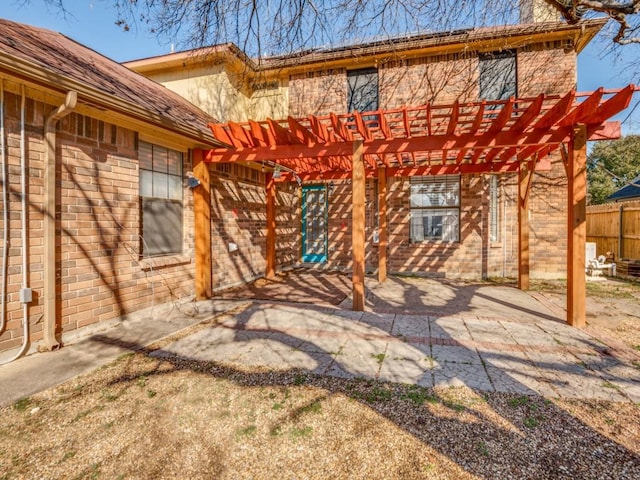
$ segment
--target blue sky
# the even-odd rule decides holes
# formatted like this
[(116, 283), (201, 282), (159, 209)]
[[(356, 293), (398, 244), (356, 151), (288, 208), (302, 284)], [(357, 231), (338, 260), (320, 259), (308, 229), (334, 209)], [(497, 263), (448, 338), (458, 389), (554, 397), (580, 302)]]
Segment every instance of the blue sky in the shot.
[[(115, 25), (116, 13), (108, 0), (65, 0), (65, 6), (71, 15), (64, 19), (55, 10), (46, 7), (42, 0), (32, 0), (27, 7), (20, 7), (21, 0), (3, 0), (0, 4), (0, 17), (57, 31), (117, 61), (123, 61), (153, 56), (170, 52), (171, 46), (170, 40), (159, 40), (153, 34), (146, 32), (141, 28), (125, 31)], [(635, 68), (635, 79), (629, 68), (625, 68), (625, 64), (640, 59), (640, 45), (628, 45), (623, 50), (626, 60), (616, 60), (606, 53), (606, 47), (610, 44), (607, 39), (592, 42), (580, 55), (578, 62), (578, 91), (590, 91), (602, 86), (606, 88), (620, 88), (632, 82), (640, 84), (639, 72), (640, 68)], [(629, 110), (616, 118), (623, 121), (623, 134), (640, 133), (640, 106), (627, 118)], [(634, 103), (640, 102), (640, 92), (638, 92)]]

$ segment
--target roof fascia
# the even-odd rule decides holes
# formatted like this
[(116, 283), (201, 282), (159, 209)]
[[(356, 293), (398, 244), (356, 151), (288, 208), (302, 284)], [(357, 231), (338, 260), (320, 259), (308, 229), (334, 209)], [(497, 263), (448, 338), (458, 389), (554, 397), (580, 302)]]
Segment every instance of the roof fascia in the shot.
[(387, 47), (362, 45), (335, 51), (321, 52), (303, 57), (287, 57), (277, 61), (267, 59), (261, 66), (262, 71), (277, 70), (283, 73), (295, 73), (299, 71), (307, 71), (312, 64), (322, 65), (323, 69), (348, 65), (352, 66), (355, 58), (364, 67), (394, 56), (403, 59), (432, 55), (449, 54), (477, 51), (490, 51), (514, 49), (528, 45), (552, 41), (569, 39), (574, 41), (574, 50), (578, 53), (587, 45), (606, 23), (606, 19), (593, 19), (574, 25), (563, 23), (548, 23), (531, 26), (512, 26), (470, 31), (465, 33), (434, 38), (433, 43), (415, 47), (404, 47), (400, 42)]
[(168, 117), (155, 114), (130, 102), (125, 101), (113, 95), (107, 94), (97, 89), (92, 88), (82, 83), (44, 68), (41, 65), (8, 55), (0, 51), (0, 69), (7, 71), (18, 78), (32, 82), (37, 85), (63, 93), (72, 90), (78, 93), (79, 99), (91, 107), (95, 107), (99, 110), (110, 110), (123, 115), (187, 137), (200, 145), (220, 147), (224, 146), (212, 138), (208, 138), (205, 133), (173, 121)]
[(122, 65), (143, 74), (158, 73), (180, 67), (193, 66), (218, 59), (222, 61), (229, 60), (224, 65), (235, 72), (253, 74), (260, 73), (270, 76), (275, 76), (305, 71), (315, 64), (321, 65), (323, 69), (352, 66), (355, 58), (363, 66), (374, 65), (378, 62), (392, 57), (411, 58), (434, 54), (448, 54), (475, 51), (505, 50), (542, 42), (569, 39), (573, 40), (575, 50), (578, 54), (595, 36), (607, 22), (607, 18), (586, 20), (575, 25), (558, 22), (524, 25), (515, 25), (481, 29), (425, 38), (421, 46), (414, 45), (421, 40), (403, 39), (392, 42), (376, 42), (314, 52), (303, 56), (291, 55), (280, 58), (270, 57), (259, 59), (257, 63), (246, 55), (235, 45), (230, 43), (127, 62)]
[(218, 59), (225, 62), (225, 65), (232, 70), (239, 72), (243, 72), (247, 70), (255, 73), (258, 69), (256, 63), (234, 44), (228, 43), (211, 47), (207, 47), (180, 52), (159, 56), (123, 62), (122, 65), (139, 73), (146, 75), (174, 69), (178, 67), (196, 66), (205, 63), (209, 63)]

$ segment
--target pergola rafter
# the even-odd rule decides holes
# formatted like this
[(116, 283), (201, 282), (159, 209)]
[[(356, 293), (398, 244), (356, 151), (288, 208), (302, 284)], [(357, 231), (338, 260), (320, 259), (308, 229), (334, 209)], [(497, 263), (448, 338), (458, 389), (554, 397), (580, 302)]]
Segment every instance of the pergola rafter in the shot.
[[(197, 156), (199, 166), (204, 163), (263, 162), (283, 167), (280, 178), (267, 174), (267, 277), (275, 274), (275, 181), (317, 181), (348, 178), (352, 180), (352, 236), (354, 309), (364, 309), (364, 202), (365, 178), (379, 178), (379, 281), (385, 280), (387, 259), (386, 182), (387, 177), (408, 177), (420, 175), (518, 173), (518, 285), (526, 291), (529, 283), (529, 245), (528, 202), (534, 171), (551, 169), (549, 154), (559, 149), (568, 178), (567, 201), (568, 248), (567, 269), (568, 285), (567, 322), (578, 327), (585, 324), (585, 282), (584, 277), (585, 253), (586, 141), (620, 138), (620, 123), (608, 120), (627, 107), (637, 87), (630, 85), (620, 90), (579, 93), (572, 90), (563, 95), (540, 95), (529, 98), (511, 98), (499, 101), (461, 102), (445, 105), (432, 105), (319, 116), (209, 125), (215, 138), (229, 146), (203, 152)], [(196, 239), (196, 257), (206, 258), (207, 244)], [(195, 205), (206, 213), (206, 198), (195, 192)], [(206, 279), (206, 272), (199, 275)]]
[[(213, 136), (232, 147), (207, 151), (205, 162), (267, 161), (275, 162), (293, 171), (302, 178), (322, 173), (333, 176), (350, 172), (353, 141), (362, 141), (366, 175), (375, 175), (379, 166), (396, 169), (455, 165), (463, 172), (471, 164), (471, 170), (491, 172), (510, 170), (536, 156), (542, 160), (541, 152), (548, 154), (570, 141), (574, 125), (586, 124), (588, 139), (618, 138), (619, 124), (607, 120), (628, 106), (636, 87), (630, 85), (620, 90), (606, 91), (601, 88), (594, 92), (578, 94), (573, 90), (562, 96), (541, 94), (536, 97), (439, 105), (426, 105), (368, 112), (314, 116), (276, 121), (271, 119), (259, 122), (210, 124)], [(284, 175), (282, 181), (291, 177)]]

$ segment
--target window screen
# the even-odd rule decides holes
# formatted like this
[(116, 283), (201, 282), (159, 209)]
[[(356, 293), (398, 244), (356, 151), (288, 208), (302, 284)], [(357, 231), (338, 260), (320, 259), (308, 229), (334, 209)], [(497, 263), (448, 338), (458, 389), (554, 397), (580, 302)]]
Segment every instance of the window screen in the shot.
[(182, 253), (183, 241), (182, 167), (183, 159), (181, 152), (176, 151), (141, 141), (139, 145), (139, 191), (141, 199), (142, 217), (142, 249), (144, 256), (152, 256)]
[(516, 68), (516, 55), (512, 52), (498, 52), (500, 53), (483, 54), (479, 60), (479, 68), (480, 98), (488, 100), (504, 100), (516, 95), (517, 91)]
[(453, 242), (459, 241), (460, 195), (460, 175), (445, 175), (430, 177), (412, 177), (410, 188), (410, 237), (412, 242), (421, 242), (427, 240), (437, 240)]
[(369, 68), (347, 71), (348, 88), (349, 86), (347, 111), (350, 112), (356, 111), (361, 112), (373, 111), (378, 109), (378, 72), (376, 68)]

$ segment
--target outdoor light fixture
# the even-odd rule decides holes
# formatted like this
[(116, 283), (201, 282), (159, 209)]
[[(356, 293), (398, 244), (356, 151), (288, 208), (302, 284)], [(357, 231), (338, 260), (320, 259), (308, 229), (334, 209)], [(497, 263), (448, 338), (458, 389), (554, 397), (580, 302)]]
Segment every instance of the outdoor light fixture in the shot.
[(294, 174), (294, 178), (298, 185), (299, 186), (301, 186), (302, 182), (301, 178), (296, 174)]
[(187, 180), (187, 184), (189, 188), (193, 189), (197, 187), (201, 184), (200, 180), (196, 177), (194, 176), (192, 172), (187, 172), (186, 174)]
[(281, 178), (281, 171), (279, 166), (276, 166), (273, 171), (273, 175), (272, 177), (273, 179), (277, 179)]
[(329, 184), (329, 193), (332, 194), (333, 194), (335, 187), (335, 185), (333, 181), (332, 180)]

